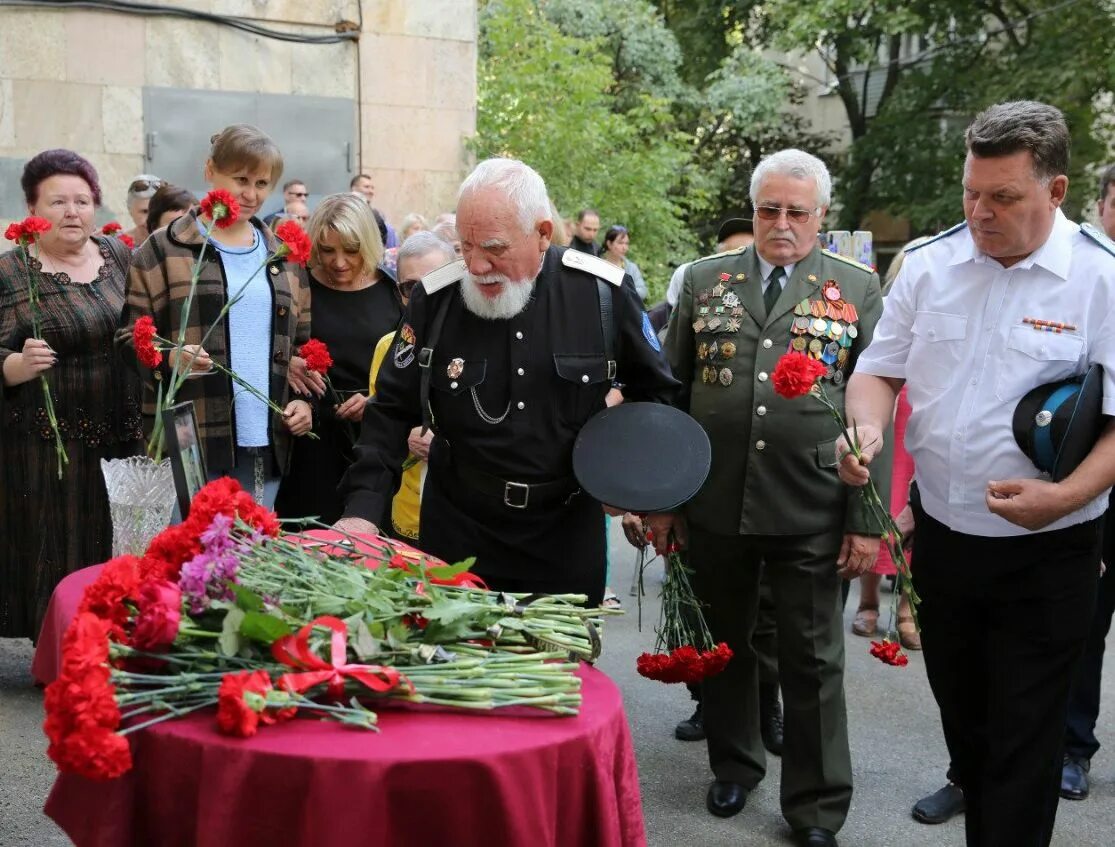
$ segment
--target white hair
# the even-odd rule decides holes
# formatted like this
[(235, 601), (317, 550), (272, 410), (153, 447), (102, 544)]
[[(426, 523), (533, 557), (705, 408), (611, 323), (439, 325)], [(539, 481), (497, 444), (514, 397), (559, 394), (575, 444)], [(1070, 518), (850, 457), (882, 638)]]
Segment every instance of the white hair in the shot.
[(454, 249), (452, 245), (434, 233), (424, 229), (409, 236), (397, 250), (396, 257), (397, 263), (405, 260), (422, 258), (431, 253), (438, 253), (443, 256), (445, 263), (449, 263), (456, 258)]
[(551, 220), (550, 202), (544, 181), (537, 172), (521, 161), (508, 158), (491, 158), (479, 163), (462, 184), (458, 193), (458, 204), (466, 196), (484, 189), (497, 189), (506, 195), (516, 210), (518, 219), (524, 232), (530, 232), (538, 222)]
[(815, 185), (818, 208), (830, 206), (832, 181), (828, 169), (819, 158), (798, 149), (785, 149), (763, 158), (753, 172), (750, 185), (750, 198), (753, 206), (757, 206), (757, 197), (762, 181), (768, 176), (773, 174), (789, 176), (800, 179), (812, 179)]

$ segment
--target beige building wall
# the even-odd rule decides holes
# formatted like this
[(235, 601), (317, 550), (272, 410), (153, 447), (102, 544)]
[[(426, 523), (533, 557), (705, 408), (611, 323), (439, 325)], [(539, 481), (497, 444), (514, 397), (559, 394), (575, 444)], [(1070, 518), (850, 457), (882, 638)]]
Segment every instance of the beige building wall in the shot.
[[(251, 19), (275, 29), (318, 35), (331, 33), (342, 20), (360, 31), (359, 41), (334, 44), (298, 44), (257, 36), (214, 23), (76, 9), (2, 9), (0, 31), (0, 158), (24, 160), (46, 148), (69, 147), (91, 159), (101, 176), (106, 218), (126, 219), (124, 200), (129, 179), (145, 170), (143, 92), (145, 86), (352, 98), (358, 113), (359, 170), (373, 174), (377, 185), (376, 205), (394, 222), (411, 210), (431, 215), (452, 206), (455, 190), (469, 162), (464, 143), (476, 127), (476, 0), (189, 0), (191, 9)], [(20, 192), (17, 183), (0, 186), (3, 193)]]

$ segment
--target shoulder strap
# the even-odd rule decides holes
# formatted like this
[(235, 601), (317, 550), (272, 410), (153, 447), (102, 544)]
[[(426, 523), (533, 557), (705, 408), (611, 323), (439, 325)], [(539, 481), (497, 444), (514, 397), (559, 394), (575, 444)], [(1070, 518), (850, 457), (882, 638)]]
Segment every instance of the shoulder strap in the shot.
[(1081, 233), (1094, 242), (1111, 255), (1115, 255), (1115, 243), (1104, 233), (1089, 223), (1085, 222), (1080, 224), (1080, 229)]
[(616, 325), (613, 304), (613, 293), (608, 283), (598, 277), (596, 279), (599, 297), (600, 311), (600, 320), (604, 344), (605, 355), (607, 362), (607, 377), (610, 381), (615, 379), (617, 369), (616, 360)]
[(910, 253), (922, 248), (929, 244), (947, 237), (959, 232), (967, 227), (966, 221), (963, 221), (950, 228), (934, 236), (913, 243), (904, 249), (903, 253)]
[(421, 369), (420, 384), (420, 399), (422, 418), (422, 434), (429, 430), (433, 424), (433, 413), (429, 401), (430, 386), (433, 354), (445, 321), (452, 295), (445, 295), (437, 305), (426, 341), (427, 346), (421, 349), (418, 358), (418, 363)]
[(567, 248), (562, 255), (562, 264), (566, 267), (586, 272), (617, 287), (621, 286), (626, 271), (607, 261), (591, 255)]

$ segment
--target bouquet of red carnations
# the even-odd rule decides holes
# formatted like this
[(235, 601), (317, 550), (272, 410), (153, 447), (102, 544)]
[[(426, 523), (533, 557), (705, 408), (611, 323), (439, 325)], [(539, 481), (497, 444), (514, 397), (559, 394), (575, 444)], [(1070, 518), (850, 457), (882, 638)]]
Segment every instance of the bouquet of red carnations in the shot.
[[(61, 770), (99, 779), (115, 778), (132, 767), (127, 735), (153, 724), (215, 705), (218, 730), (241, 737), (301, 713), (314, 713), (363, 729), (377, 728), (369, 703), (386, 701), (474, 709), (526, 706), (563, 715), (577, 714), (581, 700), (577, 659), (594, 660), (601, 650), (597, 627), (605, 610), (584, 608), (582, 595), (529, 596), (491, 592), (468, 570), (472, 561), (450, 566), (384, 539), (323, 539), (295, 534), (280, 537), (280, 522), (228, 477), (208, 484), (195, 497), (186, 520), (155, 537), (143, 556), (122, 556), (108, 562), (86, 592), (63, 641), (61, 675), (45, 690), (47, 752)], [(375, 555), (356, 552), (361, 545)]]
[[(643, 677), (667, 683), (697, 683), (722, 671), (732, 657), (732, 651), (726, 643), (714, 643), (702, 611), (702, 605), (689, 582), (690, 571), (684, 562), (679, 544), (671, 540), (666, 552), (666, 578), (661, 591), (662, 603), (656, 637), (654, 652), (641, 654), (637, 660), (637, 670)], [(642, 575), (645, 564), (641, 560), (639, 568), (640, 623), (641, 619)], [(653, 534), (648, 532), (648, 539), (653, 541)]]

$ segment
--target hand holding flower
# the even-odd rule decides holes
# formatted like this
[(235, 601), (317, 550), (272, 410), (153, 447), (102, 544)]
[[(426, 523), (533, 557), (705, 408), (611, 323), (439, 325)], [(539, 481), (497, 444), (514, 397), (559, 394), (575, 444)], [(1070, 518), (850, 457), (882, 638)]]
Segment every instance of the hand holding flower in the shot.
[(687, 546), (687, 530), (684, 518), (679, 513), (668, 512), (647, 515), (646, 523), (653, 536), (655, 551), (660, 555), (664, 556), (671, 552), (676, 552), (677, 548)]
[(208, 353), (199, 345), (183, 345), (180, 351), (176, 348), (171, 348), (168, 353), (168, 360), (172, 369), (176, 368), (179, 355), (181, 355), (183, 365), (188, 366), (193, 373), (208, 372), (212, 367), (212, 361)]
[(299, 356), (292, 356), (289, 363), (287, 375), (288, 384), (296, 393), (306, 396), (315, 394), (319, 397), (324, 395), (326, 388), (324, 380), (321, 374), (308, 369), (306, 360)]
[(836, 454), (839, 458), (838, 475), (845, 484), (855, 487), (861, 487), (867, 484), (870, 479), (870, 473), (867, 465), (878, 455), (883, 445), (883, 436), (878, 427), (871, 425), (854, 426), (854, 437), (858, 444), (858, 457), (855, 449), (848, 444), (847, 437), (843, 435), (836, 441)]
[(313, 422), (312, 415), (312, 409), (306, 401), (296, 399), (287, 404), (283, 412), (284, 425), (292, 435), (300, 436), (311, 431)]

